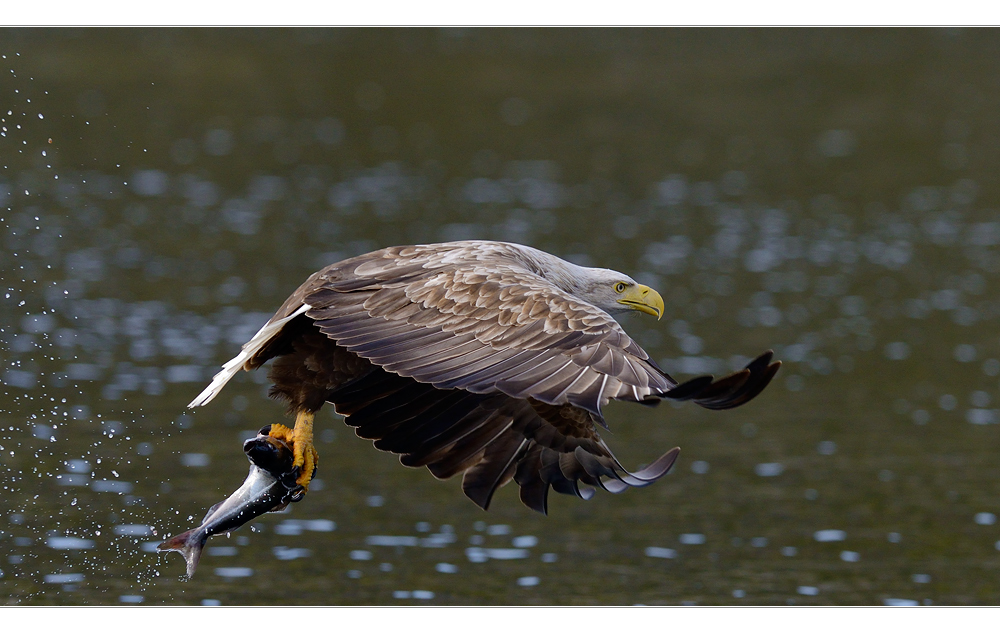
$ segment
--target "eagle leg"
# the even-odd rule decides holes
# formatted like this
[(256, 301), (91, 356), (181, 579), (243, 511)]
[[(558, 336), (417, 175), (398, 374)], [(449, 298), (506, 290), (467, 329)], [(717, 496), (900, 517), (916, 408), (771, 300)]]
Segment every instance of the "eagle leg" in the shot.
[(284, 441), (293, 448), (293, 472), (297, 473), (295, 483), (302, 487), (302, 492), (295, 500), (300, 500), (305, 493), (314, 475), (318, 461), (318, 455), (313, 443), (313, 427), (314, 413), (306, 410), (300, 410), (297, 414), (294, 429), (281, 424), (272, 424), (268, 436)]

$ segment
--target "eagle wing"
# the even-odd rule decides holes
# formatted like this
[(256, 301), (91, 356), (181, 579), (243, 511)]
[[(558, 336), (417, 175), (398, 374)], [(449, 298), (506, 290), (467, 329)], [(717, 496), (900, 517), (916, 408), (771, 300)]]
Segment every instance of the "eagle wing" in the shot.
[(546, 514), (549, 489), (589, 500), (597, 487), (614, 493), (652, 483), (669, 471), (680, 451), (672, 449), (638, 473), (628, 473), (597, 433), (592, 412), (570, 405), (552, 406), (533, 399), (516, 399), (501, 393), (478, 394), (462, 390), (444, 390), (376, 368), (331, 394), (330, 399), (360, 437), (373, 440), (376, 448), (398, 454), (403, 465), (414, 467), (426, 466), (434, 476), (442, 480), (464, 472), (462, 486), (467, 497), (486, 510), (496, 490), (513, 479), (519, 484), (521, 500), (530, 508)]
[[(446, 389), (461, 389), (475, 393), (501, 392), (516, 398), (533, 398), (551, 405), (572, 404), (592, 412), (603, 425), (600, 408), (612, 398), (642, 402), (667, 397), (690, 399), (715, 409), (738, 405), (768, 384), (759, 373), (744, 369), (720, 384), (704, 377), (680, 386), (660, 369), (608, 313), (561, 290), (521, 258), (514, 244), (460, 243), (456, 244), (390, 248), (335, 264), (314, 274), (286, 302), (272, 323), (302, 312), (340, 346), (393, 373)], [(271, 344), (247, 358), (247, 368), (259, 366), (273, 354)]]

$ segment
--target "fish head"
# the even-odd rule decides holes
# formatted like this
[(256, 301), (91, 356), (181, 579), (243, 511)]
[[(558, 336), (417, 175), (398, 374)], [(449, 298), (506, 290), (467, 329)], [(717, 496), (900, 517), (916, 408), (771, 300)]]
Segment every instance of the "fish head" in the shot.
[(244, 444), (243, 449), (248, 459), (253, 465), (270, 473), (276, 478), (281, 479), (292, 471), (294, 458), (291, 448), (282, 440), (268, 436), (269, 426), (262, 429), (257, 436), (248, 440)]

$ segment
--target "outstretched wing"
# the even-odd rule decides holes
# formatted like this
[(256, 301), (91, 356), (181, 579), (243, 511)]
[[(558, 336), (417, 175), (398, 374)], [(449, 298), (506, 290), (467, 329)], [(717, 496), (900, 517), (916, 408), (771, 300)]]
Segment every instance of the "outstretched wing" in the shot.
[(551, 405), (572, 404), (590, 411), (602, 425), (601, 408), (610, 398), (646, 402), (661, 398), (690, 399), (708, 408), (730, 408), (749, 400), (764, 388), (778, 367), (763, 356), (746, 369), (713, 384), (711, 377), (701, 377), (680, 385), (659, 368), (608, 313), (568, 294), (551, 283), (517, 245), (489, 242), (464, 242), (445, 244), (388, 248), (334, 264), (312, 275), (288, 299), (269, 322), (190, 405), (207, 404), (240, 367), (252, 370), (276, 355), (287, 352), (287, 334), (299, 330), (290, 326), (301, 314), (315, 322), (322, 332), (341, 346), (387, 370), (441, 388), (457, 388), (476, 393), (500, 392), (518, 398), (531, 397)]
[(467, 497), (486, 510), (496, 490), (513, 479), (519, 485), (522, 503), (537, 511), (546, 513), (549, 488), (589, 500), (597, 487), (616, 493), (628, 488), (649, 485), (665, 474), (675, 461), (680, 449), (672, 449), (638, 473), (630, 473), (620, 464), (596, 431), (593, 414), (571, 405), (552, 406), (532, 399), (515, 399), (502, 393), (478, 394), (456, 389), (444, 390), (378, 369), (331, 393), (330, 399), (360, 437), (374, 440), (375, 448), (399, 454), (401, 463), (413, 467), (426, 466), (436, 478), (445, 479), (464, 472), (462, 486)]
[[(321, 331), (344, 348), (389, 371), (443, 389), (460, 389), (475, 393), (503, 393), (516, 398), (530, 397), (552, 405), (573, 404), (600, 416), (601, 406), (611, 398), (642, 401), (663, 395), (676, 385), (606, 312), (561, 290), (520, 259), (514, 246), (490, 244), (488, 249), (470, 244), (391, 248), (333, 265), (309, 278), (274, 317), (275, 322), (303, 309)], [(271, 356), (271, 346), (265, 346), (247, 360), (247, 367), (257, 366)]]
[(660, 398), (688, 399), (712, 409), (732, 408), (756, 396), (767, 384), (779, 366), (763, 356), (742, 371), (715, 382), (704, 376), (680, 385), (659, 368), (607, 312), (573, 297), (551, 283), (517, 245), (489, 242), (462, 242), (446, 244), (389, 248), (334, 264), (312, 275), (287, 300), (270, 320), (219, 373), (190, 406), (200, 406), (210, 401), (239, 368), (252, 369), (287, 350), (289, 336), (302, 330), (291, 325), (307, 317), (338, 345), (394, 373), (442, 388), (455, 388), (477, 393), (503, 393), (516, 398), (530, 397), (552, 405), (573, 404), (591, 412), (602, 425), (601, 408), (611, 398), (653, 403)]

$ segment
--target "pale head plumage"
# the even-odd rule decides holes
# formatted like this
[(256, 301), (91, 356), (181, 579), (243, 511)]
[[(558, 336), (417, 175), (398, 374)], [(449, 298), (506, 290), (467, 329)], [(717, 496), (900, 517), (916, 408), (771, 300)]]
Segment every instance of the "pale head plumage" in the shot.
[[(603, 310), (612, 315), (619, 315), (635, 311), (640, 311), (662, 317), (664, 305), (659, 293), (645, 285), (639, 283), (628, 275), (611, 269), (580, 266), (540, 250), (517, 244), (505, 244), (519, 252), (526, 259), (536, 265), (535, 272), (558, 288), (577, 298)], [(454, 244), (474, 244), (474, 242), (459, 243)]]

